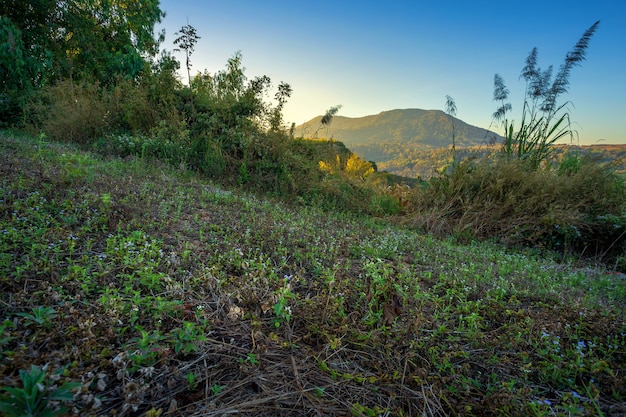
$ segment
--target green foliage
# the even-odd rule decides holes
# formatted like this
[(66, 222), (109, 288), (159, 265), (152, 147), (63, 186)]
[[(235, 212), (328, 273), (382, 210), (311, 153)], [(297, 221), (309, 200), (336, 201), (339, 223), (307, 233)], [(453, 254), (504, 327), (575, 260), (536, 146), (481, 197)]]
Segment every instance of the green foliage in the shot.
[(176, 353), (182, 352), (184, 354), (199, 351), (198, 343), (206, 340), (206, 336), (204, 334), (205, 329), (191, 322), (184, 321), (182, 327), (171, 331), (170, 336)]
[[(25, 119), (33, 130), (46, 132), (47, 136), (55, 140), (71, 141), (81, 144), (90, 144), (109, 134), (128, 132), (140, 135), (150, 134), (158, 140), (178, 140), (182, 135), (177, 134), (185, 130), (176, 107), (179, 100), (175, 95), (175, 90), (164, 90), (162, 83), (174, 88), (178, 85), (173, 76), (177, 67), (165, 59), (154, 70), (146, 67), (142, 82), (138, 83), (120, 78), (115, 84), (107, 86), (96, 83), (75, 83), (70, 80), (63, 81), (32, 94), (24, 111)], [(162, 138), (163, 132), (168, 129), (176, 135), (172, 138)], [(182, 140), (178, 145), (187, 146), (189, 142)]]
[(0, 13), (0, 57), (0, 127), (5, 127), (17, 121), (19, 116), (21, 104), (20, 99), (21, 92), (30, 91), (31, 85), (28, 75), (29, 58), (22, 39), (22, 35), (20, 29), (7, 17)]
[(293, 276), (286, 275), (284, 278), (283, 285), (276, 291), (274, 296), (276, 301), (272, 307), (275, 315), (274, 321), (274, 325), (277, 329), (283, 323), (289, 324), (292, 314), (292, 310), (289, 305), (289, 301), (297, 297), (292, 291), (292, 287), (290, 281)]
[(76, 85), (70, 81), (65, 81), (41, 91), (41, 93), (30, 106), (29, 119), (36, 128), (41, 128), (49, 138), (58, 141), (62, 140), (85, 144), (89, 143), (99, 136), (119, 125), (119, 121), (111, 117), (119, 116), (120, 114), (114, 111), (114, 98), (96, 84), (86, 84)]
[[(0, 40), (3, 47), (0, 54), (0, 102), (3, 118), (0, 123), (29, 124), (26, 102), (33, 91), (67, 80), (108, 85), (120, 78), (135, 80), (143, 70), (149, 58), (155, 56), (162, 36), (155, 36), (154, 29), (163, 16), (157, 0), (126, 1), (120, 0), (78, 2), (74, 1), (58, 2), (47, 0), (39, 0), (28, 2), (7, 0), (0, 3)], [(26, 115), (20, 120), (17, 115), (26, 111)]]
[(73, 400), (73, 395), (72, 391), (81, 384), (71, 382), (67, 382), (58, 387), (54, 382), (63, 374), (64, 370), (60, 369), (54, 373), (55, 380), (45, 374), (47, 369), (32, 365), (30, 371), (20, 370), (19, 372), (22, 383), (22, 388), (12, 387), (6, 387), (1, 390), (5, 392), (0, 397), (0, 410), (8, 417), (47, 417), (63, 415), (68, 412), (67, 407), (59, 406), (53, 406), (52, 402), (56, 403), (61, 402), (68, 402)]
[(52, 307), (42, 306), (37, 306), (32, 309), (32, 313), (18, 313), (17, 315), (25, 318), (28, 320), (25, 325), (29, 327), (32, 323), (40, 326), (49, 328), (52, 324), (48, 321), (57, 316), (56, 311)]

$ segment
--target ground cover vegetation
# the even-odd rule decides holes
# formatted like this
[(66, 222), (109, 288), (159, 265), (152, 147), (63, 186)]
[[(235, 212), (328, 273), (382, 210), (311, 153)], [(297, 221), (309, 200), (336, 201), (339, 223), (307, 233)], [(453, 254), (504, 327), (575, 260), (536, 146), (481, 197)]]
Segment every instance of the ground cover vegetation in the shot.
[(626, 362), (625, 279), (603, 268), (578, 268), (550, 261), (533, 253), (515, 253), (491, 243), (460, 244), (453, 240), (442, 240), (365, 215), (302, 207), (222, 187), (196, 174), (144, 159), (96, 156), (69, 145), (3, 133), (2, 142), (0, 299), (2, 310), (0, 409), (7, 415), (63, 415), (65, 410), (83, 415), (220, 415), (237, 412), (244, 415), (577, 415), (618, 415), (625, 412), (623, 368)]
[(552, 164), (553, 135), (572, 134), (565, 106), (544, 107), (565, 91), (570, 68), (580, 63), (597, 24), (584, 33), (550, 87), (548, 73), (537, 68), (535, 49), (523, 69), (530, 90), (518, 130), (508, 118), (504, 83), (495, 83), (507, 140), (497, 157), (464, 160), (454, 147), (453, 163), (428, 181), (413, 182), (382, 172), (332, 138), (331, 122), (341, 106), (330, 107), (319, 126), (331, 140), (299, 140), (283, 122), (282, 109), (292, 90), (286, 82), (274, 86), (268, 76), (247, 77), (240, 52), (235, 54), (218, 73), (191, 72), (193, 47), (202, 39), (191, 25), (178, 31), (176, 45), (185, 52), (188, 86), (177, 80), (178, 61), (158, 48), (163, 35), (153, 32), (162, 15), (157, 1), (0, 2), (0, 35), (5, 48), (0, 51), (0, 123), (9, 130), (1, 131), (0, 236), (0, 411), (7, 415), (220, 415), (234, 413), (253, 415), (611, 415), (624, 413), (625, 328), (624, 315), (626, 226), (623, 179), (610, 166), (572, 154)]

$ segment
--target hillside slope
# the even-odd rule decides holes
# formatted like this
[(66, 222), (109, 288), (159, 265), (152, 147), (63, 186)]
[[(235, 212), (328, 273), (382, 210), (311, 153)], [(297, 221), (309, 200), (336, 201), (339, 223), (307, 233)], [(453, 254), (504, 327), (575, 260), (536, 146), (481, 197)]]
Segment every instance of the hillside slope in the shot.
[(621, 372), (626, 368), (626, 279), (593, 268), (577, 269), (533, 256), (508, 252), (492, 244), (458, 245), (368, 217), (303, 207), (219, 187), (193, 172), (140, 158), (101, 157), (70, 146), (0, 132), (0, 410), (6, 415), (26, 415), (25, 403), (37, 401), (39, 415), (61, 415), (59, 404), (74, 410), (76, 415), (184, 415), (299, 416), (402, 415), (406, 416), (566, 414), (573, 409), (580, 416), (625, 414), (626, 383)]

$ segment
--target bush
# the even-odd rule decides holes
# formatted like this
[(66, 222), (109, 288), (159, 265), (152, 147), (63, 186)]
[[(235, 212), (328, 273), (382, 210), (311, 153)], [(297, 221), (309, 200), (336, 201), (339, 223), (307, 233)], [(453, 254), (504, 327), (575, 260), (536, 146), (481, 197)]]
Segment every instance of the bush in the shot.
[(31, 120), (35, 129), (44, 131), (49, 138), (59, 141), (69, 141), (81, 144), (90, 143), (95, 138), (111, 130), (116, 123), (116, 111), (110, 99), (97, 84), (86, 84), (76, 85), (70, 81), (64, 81), (44, 90), (31, 102)]
[(524, 161), (498, 158), (462, 162), (452, 171), (427, 183), (413, 191), (410, 207), (409, 222), (427, 232), (444, 236), (451, 234), (465, 240), (478, 239), (495, 239), (509, 245), (532, 245), (569, 254), (576, 253), (581, 255), (606, 257), (610, 254), (622, 253), (626, 247), (626, 240), (624, 235), (626, 206), (624, 202), (626, 188), (623, 181), (608, 166), (600, 165), (589, 159), (579, 160), (577, 170), (548, 171), (531, 169)]

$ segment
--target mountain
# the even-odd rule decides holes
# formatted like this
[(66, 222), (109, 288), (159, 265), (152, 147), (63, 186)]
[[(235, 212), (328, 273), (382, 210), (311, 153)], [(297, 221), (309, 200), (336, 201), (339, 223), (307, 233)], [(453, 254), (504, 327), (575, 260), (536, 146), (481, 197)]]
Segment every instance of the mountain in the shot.
[(390, 161), (398, 157), (398, 148), (413, 148), (418, 147), (423, 149), (448, 148), (452, 145), (453, 127), (457, 148), (463, 148), (485, 144), (494, 140), (499, 142), (503, 139), (494, 133), (487, 130), (470, 125), (439, 110), (405, 109), (397, 109), (373, 115), (356, 118), (352, 118), (341, 116), (335, 116), (332, 120), (329, 127), (321, 126), (321, 115), (295, 128), (295, 135), (299, 137), (311, 138), (318, 137), (331, 137), (342, 142), (353, 151), (365, 159), (380, 162)]

